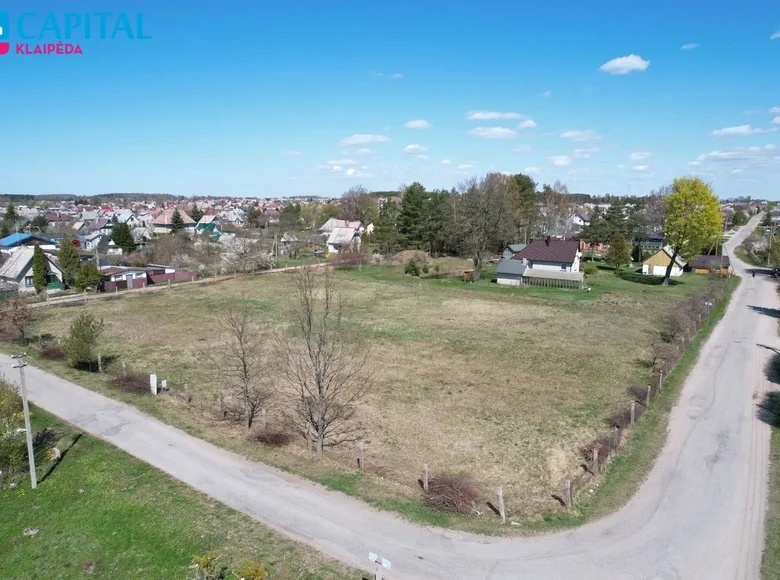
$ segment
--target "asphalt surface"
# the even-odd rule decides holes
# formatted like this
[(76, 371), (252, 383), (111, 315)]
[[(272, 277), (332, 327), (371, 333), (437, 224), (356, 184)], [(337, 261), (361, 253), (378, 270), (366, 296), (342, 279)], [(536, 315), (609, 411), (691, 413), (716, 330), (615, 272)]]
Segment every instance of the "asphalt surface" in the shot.
[[(249, 515), (292, 538), (310, 544), (330, 556), (363, 569), (371, 569), (367, 553), (376, 552), (393, 562), (384, 577), (391, 579), (500, 580), (543, 579), (611, 580), (758, 579), (763, 540), (770, 428), (756, 419), (756, 405), (761, 394), (769, 388), (763, 369), (779, 344), (777, 327), (780, 304), (774, 279), (761, 273), (752, 278), (746, 266), (732, 257), (732, 265), (744, 277), (724, 318), (707, 341), (672, 414), (666, 446), (640, 491), (620, 512), (575, 530), (532, 538), (494, 539), (415, 525), (369, 507), (359, 501), (205, 443), (132, 408), (29, 366), (27, 372), (29, 393), (34, 404), (103, 439), (214, 498)], [(0, 371), (10, 378), (17, 376), (9, 357), (0, 355)], [(726, 245), (732, 249), (752, 230), (756, 217)]]

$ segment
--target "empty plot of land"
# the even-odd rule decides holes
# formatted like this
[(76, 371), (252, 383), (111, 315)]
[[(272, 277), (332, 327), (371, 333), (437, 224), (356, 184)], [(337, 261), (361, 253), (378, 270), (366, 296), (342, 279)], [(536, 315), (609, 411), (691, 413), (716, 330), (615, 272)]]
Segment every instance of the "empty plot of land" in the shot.
[[(401, 276), (391, 267), (372, 267), (338, 274), (341, 290), (351, 305), (350, 318), (363, 323), (362, 330), (372, 342), (372, 363), (378, 374), (377, 385), (361, 404), (358, 415), (365, 431), (367, 477), (354, 479), (355, 449), (349, 446), (329, 451), (323, 461), (313, 461), (303, 442), (280, 450), (245, 442), (242, 427), (218, 420), (219, 379), (209, 361), (218, 333), (217, 314), (242, 300), (249, 300), (272, 330), (284, 333), (293, 274), (279, 274), (180, 290), (177, 294), (140, 296), (70, 308), (52, 308), (38, 314), (38, 331), (64, 337), (71, 319), (86, 308), (106, 321), (104, 356), (118, 356), (107, 370), (118, 375), (123, 360), (129, 369), (167, 379), (174, 393), (187, 388), (194, 398), (188, 406), (175, 397), (142, 397), (114, 393), (164, 420), (230, 448), (397, 509), (405, 501), (419, 497), (418, 479), (426, 462), (432, 473), (464, 472), (472, 476), (487, 500), (498, 486), (503, 486), (508, 512), (518, 519), (533, 519), (557, 506), (550, 495), (581, 468), (577, 448), (604, 429), (604, 418), (626, 399), (625, 387), (647, 381), (649, 347), (665, 306), (706, 286), (706, 276), (686, 275), (670, 289), (622, 279), (604, 271), (589, 280), (592, 293), (539, 289), (502, 289), (489, 284), (467, 285), (449, 280), (420, 280)], [(49, 367), (85, 385), (109, 393), (106, 378), (66, 369), (61, 363), (48, 363)], [(280, 424), (284, 401), (276, 401), (269, 414), (271, 424)]]

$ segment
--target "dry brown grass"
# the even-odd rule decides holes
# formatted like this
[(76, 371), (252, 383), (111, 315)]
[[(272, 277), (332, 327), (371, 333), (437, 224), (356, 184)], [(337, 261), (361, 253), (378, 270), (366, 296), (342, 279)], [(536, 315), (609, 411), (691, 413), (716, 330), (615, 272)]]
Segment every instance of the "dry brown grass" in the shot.
[[(549, 495), (580, 470), (579, 448), (603, 433), (605, 419), (628, 400), (626, 386), (647, 380), (650, 371), (637, 362), (650, 359), (650, 344), (669, 296), (655, 290), (609, 291), (594, 299), (569, 301), (437, 287), (427, 283), (379, 283), (349, 273), (341, 274), (343, 291), (352, 305), (352, 317), (363, 322), (374, 346), (373, 359), (378, 372), (378, 386), (361, 405), (359, 416), (365, 430), (367, 468), (387, 497), (419, 498), (418, 480), (424, 463), (435, 473), (462, 472), (470, 475), (485, 501), (496, 487), (503, 486), (507, 511), (529, 518), (556, 508)], [(241, 427), (219, 420), (217, 400), (220, 384), (207, 360), (218, 330), (214, 315), (245, 294), (263, 319), (273, 328), (283, 328), (291, 273), (182, 289), (175, 294), (139, 295), (108, 303), (93, 302), (86, 308), (105, 319), (105, 354), (119, 355), (130, 367), (147, 369), (168, 380), (172, 395), (188, 386), (194, 398), (190, 405), (175, 404), (175, 396), (133, 401), (165, 420), (290, 470), (314, 476), (336, 469), (354, 471), (355, 449), (330, 450), (324, 462), (312, 462), (301, 437), (282, 451), (255, 445), (249, 452), (240, 444), (246, 440)], [(63, 337), (75, 311), (53, 307), (40, 313), (37, 331)], [(279, 404), (268, 413), (271, 421), (280, 421)]]

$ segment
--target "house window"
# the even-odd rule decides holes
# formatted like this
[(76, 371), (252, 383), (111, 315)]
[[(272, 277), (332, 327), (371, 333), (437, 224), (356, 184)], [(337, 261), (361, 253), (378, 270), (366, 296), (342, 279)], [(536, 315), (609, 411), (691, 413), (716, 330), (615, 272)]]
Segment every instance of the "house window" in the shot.
[(26, 276), (24, 280), (25, 282), (25, 286), (28, 287), (32, 287), (33, 285), (33, 277), (31, 276)]
[(561, 265), (561, 270), (565, 271), (567, 268), (567, 264), (563, 263)]

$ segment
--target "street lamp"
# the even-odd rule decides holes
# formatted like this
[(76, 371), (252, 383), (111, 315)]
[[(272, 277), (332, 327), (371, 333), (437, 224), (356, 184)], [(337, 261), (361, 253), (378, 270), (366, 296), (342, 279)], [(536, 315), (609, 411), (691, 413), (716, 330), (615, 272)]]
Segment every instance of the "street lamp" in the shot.
[(25, 426), (26, 439), (27, 445), (31, 483), (31, 486), (34, 490), (37, 486), (37, 481), (30, 418), (24, 368), (28, 365), (24, 360), (26, 353), (12, 356), (17, 362), (12, 366), (19, 369)]

